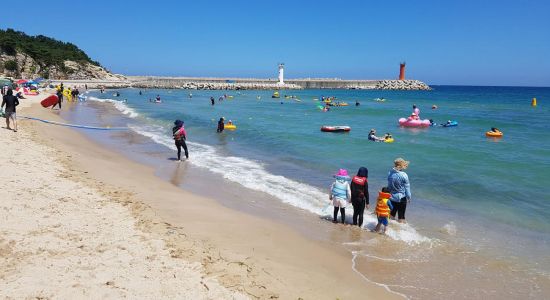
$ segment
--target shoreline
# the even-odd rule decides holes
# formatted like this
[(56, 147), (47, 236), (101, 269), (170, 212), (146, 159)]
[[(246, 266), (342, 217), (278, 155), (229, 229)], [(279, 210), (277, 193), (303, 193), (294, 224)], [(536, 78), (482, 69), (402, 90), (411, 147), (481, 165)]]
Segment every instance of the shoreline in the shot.
[[(294, 202), (286, 207), (284, 219), (277, 214), (286, 205), (274, 206), (263, 198), (252, 197), (254, 203), (247, 201), (244, 206), (238, 201), (234, 205), (226, 200), (234, 195), (240, 195), (249, 189), (255, 190), (262, 194), (262, 189), (257, 188), (259, 182), (253, 181), (256, 185), (247, 183), (248, 188), (224, 191), (224, 195), (204, 195), (209, 186), (195, 187), (194, 192), (213, 199), (238, 211), (250, 213), (249, 207), (260, 207), (251, 213), (288, 225), (295, 230), (299, 230), (307, 238), (330, 240), (332, 244), (345, 247), (349, 252), (349, 257), (356, 253), (355, 262), (359, 271), (371, 280), (385, 284), (395, 291), (403, 293), (415, 298), (420, 295), (425, 299), (429, 299), (428, 286), (440, 292), (458, 293), (465, 295), (477, 292), (485, 294), (489, 290), (498, 290), (500, 295), (525, 295), (528, 288), (517, 273), (529, 270), (513, 256), (507, 256), (499, 251), (494, 252), (498, 246), (493, 244), (488, 248), (472, 245), (466, 234), (469, 230), (462, 222), (456, 222), (462, 218), (445, 218), (449, 212), (447, 207), (440, 207), (436, 211), (445, 214), (428, 217), (431, 213), (422, 213), (416, 210), (426, 210), (433, 213), (433, 206), (428, 202), (416, 199), (412, 227), (421, 231), (423, 236), (435, 239), (419, 245), (405, 245), (401, 242), (394, 242), (368, 233), (359, 235), (354, 228), (346, 227), (343, 239), (337, 239), (341, 236), (318, 217), (326, 215), (313, 210), (313, 215), (303, 212), (310, 217), (302, 218), (293, 212), (312, 207), (298, 205)], [(86, 134), (87, 137), (125, 156), (129, 153), (142, 151), (145, 160), (158, 170), (157, 175), (172, 175), (172, 169), (162, 167), (173, 154), (172, 143), (169, 137), (170, 128), (165, 126), (162, 130), (135, 129), (143, 123), (148, 124), (146, 120), (141, 120), (149, 111), (147, 106), (134, 105), (139, 99), (131, 98), (127, 107), (110, 98), (114, 104), (92, 100), (83, 105), (74, 105), (72, 113), (63, 116), (74, 122), (91, 122), (95, 125), (106, 126), (120, 126), (128, 123), (136, 134), (130, 133), (121, 141), (122, 133), (106, 140), (112, 140), (106, 143), (95, 134)], [(242, 148), (225, 149), (224, 144), (216, 144), (217, 139), (211, 140), (206, 139), (198, 140), (193, 139), (192, 146), (195, 152), (186, 170), (192, 172), (193, 176), (185, 176), (182, 182), (189, 182), (198, 177), (195, 166), (205, 166), (216, 173), (206, 177), (215, 186), (220, 186), (214, 178), (219, 177), (224, 181), (240, 182), (233, 176), (220, 172), (220, 168), (209, 163), (205, 164), (205, 156), (196, 152), (204, 152), (220, 161), (220, 167), (244, 172), (248, 169), (256, 171), (256, 161), (272, 164), (271, 159), (266, 160), (257, 153), (240, 152)], [(469, 291), (456, 291), (456, 285), (447, 285), (438, 270), (444, 273), (459, 269), (464, 270), (456, 275), (453, 281), (461, 286), (470, 286)], [(164, 91), (168, 94), (173, 93), (172, 101), (165, 102), (178, 111), (183, 105), (188, 109), (196, 109), (198, 105), (193, 105), (189, 102), (179, 105), (178, 97), (185, 97), (185, 92)], [(267, 172), (261, 172), (260, 177), (268, 176), (270, 183), (272, 174), (300, 181), (303, 174), (297, 174), (281, 172), (275, 168)], [(250, 167), (240, 168), (232, 163), (221, 163), (225, 155), (243, 158)], [(315, 199), (324, 199), (327, 195), (317, 193), (315, 188), (307, 188), (307, 195), (295, 195), (294, 200), (301, 199), (309, 203), (309, 196), (315, 195)], [(532, 277), (532, 281), (546, 290), (548, 286), (543, 274), (535, 273), (542, 276)], [(488, 230), (485, 237), (492, 236), (489, 240), (499, 238), (500, 231)], [(208, 100), (208, 93), (197, 94), (197, 100), (201, 103)], [(204, 135), (204, 131), (196, 131), (196, 126), (192, 124), (192, 137)], [(271, 187), (288, 187), (286, 183), (275, 180), (279, 184), (272, 184)], [(371, 272), (381, 267), (392, 271), (387, 273)], [(504, 279), (498, 283), (489, 280), (496, 275)], [(151, 146), (145, 148), (139, 147), (139, 139)], [(479, 267), (483, 265), (483, 271), (479, 273), (470, 271)], [(122, 94), (137, 94), (138, 90), (128, 90)], [(390, 228), (402, 231), (402, 227), (396, 224)], [(311, 225), (311, 219), (319, 220), (318, 224)], [(160, 118), (166, 124), (170, 124), (170, 119)], [(129, 156), (139, 163), (144, 158), (135, 160), (134, 154)], [(463, 260), (468, 261), (464, 266), (457, 262)], [(543, 251), (531, 251), (530, 254), (537, 253), (543, 254)], [(281, 203), (282, 198), (276, 195), (277, 201)], [(314, 185), (322, 191), (323, 185)], [(369, 221), (366, 230), (374, 224)], [(204, 145), (214, 145), (214, 150)], [(311, 228), (308, 233), (301, 228)], [(101, 121), (95, 122), (96, 115)], [(187, 113), (186, 120), (192, 117)], [(241, 108), (235, 101), (234, 106)], [(516, 242), (525, 241), (517, 238)], [(515, 234), (509, 238), (519, 237)], [(408, 240), (409, 236), (401, 236)], [(488, 222), (477, 225), (491, 224)], [(148, 91), (156, 93), (163, 91)]]
[[(224, 286), (234, 286), (237, 282), (243, 285), (234, 289), (261, 298), (278, 297), (282, 298), (299, 297), (324, 299), (369, 297), (398, 298), (381, 287), (367, 282), (352, 271), (347, 254), (340, 250), (306, 239), (292, 229), (278, 223), (239, 212), (222, 206), (214, 200), (191, 194), (155, 176), (151, 168), (135, 163), (120, 155), (102, 148), (88, 140), (75, 130), (65, 128), (39, 125), (21, 119), (21, 130), (37, 130), (39, 143), (44, 143), (62, 153), (71, 153), (71, 157), (63, 159), (67, 167), (72, 171), (71, 178), (99, 188), (106, 182), (117, 189), (132, 191), (131, 200), (124, 204), (135, 208), (133, 212), (141, 229), (151, 231), (161, 239), (165, 240), (175, 256), (188, 260), (201, 262), (207, 271), (207, 276), (215, 276)], [(49, 119), (57, 119), (56, 114), (34, 106), (28, 111), (39, 116), (45, 116)], [(181, 216), (175, 211), (187, 211), (189, 215)], [(217, 218), (207, 220), (212, 211)]]

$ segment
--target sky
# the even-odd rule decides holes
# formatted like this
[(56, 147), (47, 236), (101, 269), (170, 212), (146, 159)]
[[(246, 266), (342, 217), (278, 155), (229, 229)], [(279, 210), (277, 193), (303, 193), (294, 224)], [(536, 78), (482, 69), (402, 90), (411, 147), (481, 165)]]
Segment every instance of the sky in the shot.
[[(276, 78), (278, 62), (285, 62), (285, 78), (393, 79), (398, 77), (400, 61), (407, 61), (406, 78), (421, 80), (429, 84), (474, 85), (550, 86), (550, 1), (536, 0), (483, 0), (443, 1), (439, 0), (347, 1), (254, 0), (208, 1), (177, 1), (165, 0), (105, 1), (57, 0), (49, 7), (42, 1), (28, 0), (13, 15), (0, 17), (0, 29), (12, 28), (33, 35), (41, 34), (75, 44), (111, 71), (129, 75), (198, 76)], [(51, 17), (44, 13), (32, 13), (32, 10), (49, 12)]]

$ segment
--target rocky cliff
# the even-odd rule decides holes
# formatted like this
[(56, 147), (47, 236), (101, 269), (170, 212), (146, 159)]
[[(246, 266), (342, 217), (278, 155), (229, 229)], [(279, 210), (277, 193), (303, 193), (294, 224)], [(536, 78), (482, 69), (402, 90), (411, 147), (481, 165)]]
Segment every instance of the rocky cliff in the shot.
[(83, 79), (120, 80), (125, 78), (121, 75), (114, 75), (103, 68), (98, 62), (93, 60), (82, 50), (75, 45), (69, 42), (65, 42), (41, 35), (34, 36), (30, 36), (23, 32), (10, 29), (4, 30), (0, 29), (0, 75), (18, 78), (33, 78), (42, 77), (46, 79)]
[(6, 76), (16, 78), (34, 78), (41, 77), (51, 79), (56, 79), (71, 80), (80, 79), (121, 80), (125, 79), (124, 75), (113, 74), (101, 67), (87, 62), (78, 62), (69, 60), (65, 60), (61, 66), (55, 65), (45, 66), (37, 62), (27, 54), (17, 52), (15, 55), (8, 55), (5, 53), (0, 54), (0, 76)]

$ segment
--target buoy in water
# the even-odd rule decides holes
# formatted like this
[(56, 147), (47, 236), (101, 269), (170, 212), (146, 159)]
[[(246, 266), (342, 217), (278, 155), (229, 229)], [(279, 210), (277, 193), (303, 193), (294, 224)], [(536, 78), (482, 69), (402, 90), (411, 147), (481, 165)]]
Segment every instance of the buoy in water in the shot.
[(531, 104), (534, 108), (535, 107), (537, 106), (537, 102), (536, 98), (533, 98)]

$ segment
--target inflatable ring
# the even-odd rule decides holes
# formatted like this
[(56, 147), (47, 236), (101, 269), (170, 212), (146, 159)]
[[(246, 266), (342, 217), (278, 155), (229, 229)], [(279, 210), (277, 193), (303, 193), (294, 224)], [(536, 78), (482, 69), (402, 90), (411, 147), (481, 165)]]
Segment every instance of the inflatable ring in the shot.
[(487, 137), (503, 137), (503, 133), (499, 131), (500, 132), (498, 132), (489, 131), (485, 133)]

